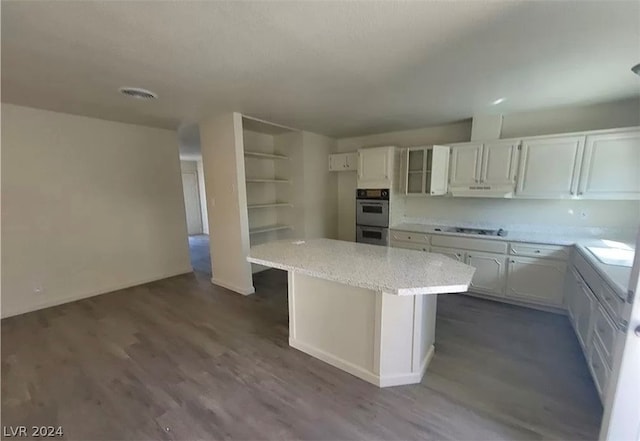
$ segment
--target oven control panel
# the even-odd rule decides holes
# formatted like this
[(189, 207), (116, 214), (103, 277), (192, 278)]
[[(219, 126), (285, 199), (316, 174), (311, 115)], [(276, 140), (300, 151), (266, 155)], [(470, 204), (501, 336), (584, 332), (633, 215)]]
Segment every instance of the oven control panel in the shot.
[(389, 200), (389, 189), (356, 189), (356, 198), (359, 199), (384, 200)]

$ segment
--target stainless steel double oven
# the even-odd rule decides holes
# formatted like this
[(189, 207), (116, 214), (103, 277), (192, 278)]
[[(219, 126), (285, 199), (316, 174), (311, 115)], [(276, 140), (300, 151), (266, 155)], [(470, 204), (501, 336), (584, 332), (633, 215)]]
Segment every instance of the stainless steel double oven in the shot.
[(389, 189), (356, 189), (356, 242), (366, 243), (386, 246), (389, 245)]

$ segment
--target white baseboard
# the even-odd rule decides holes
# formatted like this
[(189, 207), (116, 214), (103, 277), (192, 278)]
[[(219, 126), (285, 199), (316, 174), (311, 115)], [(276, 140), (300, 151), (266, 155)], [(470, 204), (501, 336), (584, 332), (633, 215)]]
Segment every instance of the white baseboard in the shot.
[(289, 345), (320, 360), (361, 379), (377, 386), (380, 386), (379, 376), (367, 370), (338, 357), (294, 339), (289, 338)]
[(394, 375), (389, 375), (380, 377), (380, 387), (387, 387), (420, 383), (427, 369), (430, 362), (434, 355), (434, 345), (431, 345), (425, 357), (421, 363), (420, 371), (406, 374)]
[(211, 279), (211, 283), (222, 287), (243, 295), (250, 295), (255, 293), (255, 289), (252, 285), (250, 288), (241, 288), (233, 284), (222, 281), (213, 277)]
[(558, 314), (563, 315), (568, 315), (566, 308), (561, 306), (556, 306), (537, 304), (534, 302), (529, 302), (524, 300), (520, 300), (503, 296), (498, 296), (486, 293), (474, 292), (469, 291), (460, 294), (497, 302), (505, 303), (517, 306), (525, 307)]
[(66, 297), (53, 299), (38, 303), (34, 305), (29, 305), (12, 310), (7, 311), (2, 307), (2, 318), (6, 318), (31, 312), (55, 306), (105, 294), (140, 285), (180, 275), (193, 272), (193, 268), (184, 269), (174, 272), (170, 272), (152, 277), (110, 286), (89, 292), (79, 293)]
[(289, 344), (290, 346), (316, 358), (363, 380), (380, 387), (387, 387), (420, 383), (434, 354), (434, 345), (431, 345), (424, 359), (421, 364), (420, 371), (412, 373), (380, 376), (359, 366), (295, 339), (289, 337)]

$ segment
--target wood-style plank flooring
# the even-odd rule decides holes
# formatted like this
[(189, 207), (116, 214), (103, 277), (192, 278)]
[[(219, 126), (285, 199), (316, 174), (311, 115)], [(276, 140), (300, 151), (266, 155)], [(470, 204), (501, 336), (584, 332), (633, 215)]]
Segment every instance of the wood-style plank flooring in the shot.
[(256, 295), (245, 297), (211, 285), (207, 274), (189, 274), (2, 320), (2, 425), (62, 425), (67, 440), (186, 440), (207, 439), (404, 440), (597, 439), (601, 408), (577, 342), (566, 317), (459, 295), (439, 296), (435, 355), (422, 384), (380, 389), (287, 346), (286, 273), (270, 270), (255, 276)]

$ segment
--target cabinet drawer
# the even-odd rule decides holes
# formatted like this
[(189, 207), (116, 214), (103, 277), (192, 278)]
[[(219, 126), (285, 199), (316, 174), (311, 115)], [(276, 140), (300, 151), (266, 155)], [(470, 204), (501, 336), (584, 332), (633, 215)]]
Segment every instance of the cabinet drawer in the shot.
[(624, 306), (624, 302), (613, 290), (607, 283), (601, 280), (600, 286), (596, 290), (596, 296), (603, 302), (604, 306), (613, 317), (617, 319), (621, 316)]
[(431, 246), (430, 251), (434, 253), (442, 254), (453, 259), (461, 262), (465, 262), (466, 258), (466, 253), (463, 251), (455, 249), (432, 247)]
[(428, 252), (429, 248), (428, 244), (413, 243), (411, 242), (393, 241), (392, 239), (391, 243), (391, 247), (401, 248), (405, 249), (409, 249)]
[(391, 239), (395, 241), (403, 241), (420, 243), (429, 244), (429, 235), (422, 233), (399, 231), (392, 230), (391, 235)]
[(595, 385), (600, 395), (600, 398), (603, 399), (606, 392), (606, 388), (610, 372), (610, 370), (602, 354), (602, 349), (600, 343), (597, 339), (594, 339), (589, 358), (589, 365), (593, 375)]
[(486, 240), (470, 238), (466, 238), (447, 236), (434, 235), (431, 239), (431, 244), (434, 246), (463, 249), (468, 250), (487, 252), (503, 254), (507, 254), (507, 243), (495, 240)]
[(569, 257), (569, 248), (562, 246), (546, 245), (526, 243), (511, 243), (509, 247), (509, 253), (512, 255), (516, 255), (530, 257), (536, 257), (551, 258), (565, 260)]
[(591, 265), (579, 252), (575, 252), (573, 259), (574, 265), (580, 275), (582, 276), (586, 283), (591, 289), (596, 297), (604, 306), (609, 313), (616, 319), (621, 316), (624, 306), (624, 300), (619, 297), (609, 285), (605, 282)]
[(601, 279), (594, 268), (589, 264), (583, 256), (576, 250), (573, 255), (573, 262), (575, 267), (586, 283), (590, 287), (592, 291), (596, 292), (599, 291), (601, 283)]
[(595, 309), (594, 326), (593, 328), (594, 338), (600, 339), (602, 354), (601, 354), (609, 366), (611, 366), (613, 348), (617, 329), (608, 317), (601, 305)]

